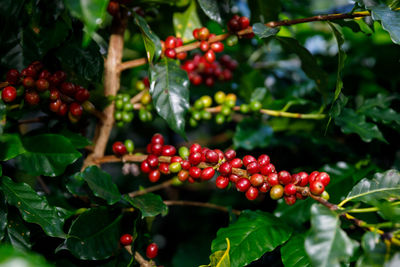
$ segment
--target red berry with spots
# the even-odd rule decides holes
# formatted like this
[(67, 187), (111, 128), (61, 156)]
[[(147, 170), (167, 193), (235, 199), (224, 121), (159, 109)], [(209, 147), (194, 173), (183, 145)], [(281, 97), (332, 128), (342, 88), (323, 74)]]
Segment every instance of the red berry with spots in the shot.
[(259, 156), (257, 160), (258, 163), (260, 167), (264, 166), (270, 163), (270, 157), (267, 155), (265, 154), (263, 154)]
[(264, 182), (259, 188), (258, 186), (259, 191), (265, 193), (269, 191), (271, 187), (267, 182)]
[(176, 57), (176, 53), (175, 49), (169, 48), (168, 47), (165, 51), (165, 57), (166, 55), (169, 59), (170, 58), (174, 59)]
[(175, 155), (176, 153), (176, 148), (174, 146), (170, 145), (164, 145), (162, 148), (162, 156), (167, 156), (171, 157)]
[(207, 162), (212, 163), (217, 163), (219, 159), (219, 157), (217, 153), (216, 152), (212, 150), (208, 150), (205, 156), (207, 161)]
[(241, 29), (245, 29), (250, 25), (250, 21), (249, 18), (243, 16), (241, 17), (240, 17), (239, 21), (240, 27)]
[(113, 144), (112, 149), (115, 155), (120, 156), (122, 156), (126, 154), (127, 152), (125, 145), (122, 142), (118, 141)]
[(128, 234), (125, 234), (121, 236), (120, 239), (120, 243), (124, 246), (130, 245), (131, 244), (133, 240), (132, 235)]
[(163, 145), (161, 144), (155, 144), (151, 145), (150, 143), (150, 149), (152, 150), (149, 152), (155, 155), (160, 156), (162, 154), (163, 150)]
[(152, 243), (148, 245), (146, 249), (146, 255), (149, 259), (153, 259), (153, 258), (157, 257), (158, 253), (158, 248), (157, 244), (153, 243)]
[(191, 145), (190, 150), (189, 149), (190, 154), (195, 153), (200, 153), (202, 152), (202, 148), (201, 145), (200, 145), (196, 143), (195, 143)]
[(4, 88), (1, 95), (4, 102), (9, 103), (15, 100), (17, 96), (17, 91), (15, 87), (11, 86), (8, 86)]
[(230, 182), (229, 178), (228, 178), (224, 176), (218, 176), (216, 180), (216, 187), (220, 189), (225, 189), (229, 184), (229, 180)]
[(250, 162), (246, 167), (247, 172), (250, 174), (258, 173), (260, 170), (258, 163), (254, 161), (255, 162)]
[(248, 164), (252, 162), (256, 162), (256, 160), (253, 156), (249, 155), (247, 155), (243, 157), (243, 163), (246, 168)]
[(250, 178), (250, 181), (253, 186), (257, 187), (263, 184), (264, 182), (264, 178), (261, 174), (257, 173), (253, 174)]
[(250, 186), (246, 192), (245, 195), (248, 200), (252, 200), (251, 201), (256, 199), (259, 193), (259, 190), (256, 188), (252, 186)]
[(267, 183), (268, 181), (269, 185), (274, 186), (279, 184), (278, 174), (276, 173), (270, 173), (267, 178)]
[(306, 186), (309, 182), (309, 175), (305, 172), (302, 172), (298, 173), (298, 174), (300, 178), (300, 182), (297, 184), (302, 187)]
[(15, 69), (11, 69), (7, 72), (6, 76), (6, 80), (9, 84), (13, 85), (17, 85), (20, 81), (20, 73)]
[(318, 171), (314, 171), (309, 175), (308, 179), (310, 184), (315, 181), (317, 176), (318, 176), (319, 172)]
[(229, 162), (231, 163), (231, 164), (233, 168), (241, 168), (243, 165), (243, 163), (241, 159), (239, 158), (235, 158)]
[(290, 173), (286, 171), (281, 171), (280, 173), (279, 171), (278, 178), (280, 183), (284, 185), (291, 183), (292, 178), (291, 177)]
[(314, 195), (320, 195), (324, 192), (325, 188), (324, 184), (320, 181), (313, 181), (315, 182), (310, 183), (310, 192)]
[(24, 99), (26, 103), (33, 106), (38, 104), (40, 100), (38, 93), (32, 90), (33, 91), (26, 91), (25, 94)]
[(291, 195), (295, 195), (296, 191), (296, 186), (294, 184), (290, 183), (290, 184), (285, 185), (284, 190), (285, 195), (289, 196)]
[(149, 155), (148, 155), (146, 160), (151, 168), (156, 168), (158, 165), (159, 161), (157, 156), (152, 154), (151, 154)]
[(189, 162), (193, 165), (198, 165), (202, 160), (202, 154), (198, 152), (197, 153), (193, 153), (189, 155)]
[(327, 186), (329, 184), (330, 180), (330, 175), (325, 172), (320, 172), (315, 179), (316, 181), (320, 181), (324, 186)]
[(191, 167), (189, 170), (189, 174), (192, 178), (196, 179), (200, 178), (201, 174), (201, 169), (197, 167)]
[(72, 115), (77, 117), (81, 116), (83, 112), (83, 108), (82, 107), (79, 103), (75, 102), (74, 102), (72, 103), (71, 104), (69, 110)]
[(158, 165), (158, 170), (163, 174), (168, 175), (170, 172), (169, 168), (169, 164), (167, 163), (160, 163), (159, 167)]
[(229, 175), (232, 171), (232, 167), (230, 163), (229, 162), (225, 162), (219, 166), (218, 170), (221, 174), (222, 175), (226, 176)]
[(151, 171), (148, 175), (149, 181), (153, 183), (157, 182), (160, 178), (161, 175), (159, 170), (155, 170)]
[(284, 196), (284, 199), (287, 205), (291, 205), (295, 204), (295, 203), (297, 199), (295, 195), (291, 195), (289, 196)]
[(242, 177), (244, 178), (240, 178), (236, 183), (236, 187), (239, 191), (243, 192), (247, 191), (250, 187), (251, 185), (250, 181), (246, 178)]
[(224, 154), (227, 160), (229, 161), (233, 160), (236, 156), (236, 154), (235, 150), (231, 149), (227, 149), (229, 150), (226, 150)]
[(201, 172), (201, 179), (205, 180), (209, 180), (212, 179), (215, 173), (215, 171), (212, 167), (208, 167), (204, 169)]

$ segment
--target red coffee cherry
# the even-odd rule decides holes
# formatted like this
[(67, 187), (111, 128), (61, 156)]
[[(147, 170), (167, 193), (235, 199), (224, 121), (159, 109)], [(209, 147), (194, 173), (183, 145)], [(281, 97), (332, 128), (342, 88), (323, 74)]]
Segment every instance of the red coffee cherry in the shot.
[(327, 186), (329, 184), (330, 180), (330, 175), (325, 172), (320, 172), (315, 179), (316, 181), (320, 181), (324, 186)]
[(228, 29), (233, 32), (239, 31), (241, 28), (239, 20), (241, 18), (237, 15), (234, 15), (228, 22)]
[(191, 166), (190, 162), (186, 160), (184, 160), (184, 162), (183, 160), (181, 164), (182, 168), (182, 169), (189, 170), (189, 169)]
[(250, 187), (251, 185), (250, 181), (246, 178), (242, 177), (244, 178), (240, 178), (236, 183), (236, 187), (239, 191), (243, 192), (247, 191)]
[(36, 84), (36, 87), (39, 92), (41, 92), (46, 91), (49, 87), (50, 84), (49, 83), (46, 79), (38, 79), (35, 84)]
[(175, 37), (175, 43), (176, 47), (179, 47), (183, 45), (183, 40), (181, 38), (177, 37), (176, 39)]
[(207, 161), (208, 162), (212, 163), (216, 163), (218, 162), (219, 158), (218, 154), (216, 152), (212, 150), (208, 150), (205, 156), (205, 157)]
[(269, 163), (269, 164), (262, 166), (260, 170), (261, 174), (265, 175), (269, 175), (270, 173), (274, 173), (275, 171), (275, 166), (273, 164)]
[(314, 195), (320, 195), (324, 192), (325, 188), (324, 184), (320, 181), (315, 181), (310, 183), (310, 192)]
[(9, 103), (15, 100), (17, 96), (17, 91), (15, 87), (11, 86), (8, 86), (4, 88), (1, 95), (4, 102)]
[(241, 16), (239, 20), (240, 28), (242, 29), (246, 29), (250, 24), (250, 20), (246, 17), (242, 16), (242, 18)]
[(126, 154), (127, 152), (125, 145), (122, 142), (118, 141), (113, 144), (112, 149), (115, 155), (120, 156), (122, 156)]
[(220, 189), (225, 189), (229, 184), (229, 178), (228, 178), (224, 176), (218, 176), (216, 180), (216, 187)]
[(51, 72), (45, 69), (46, 70), (41, 71), (38, 77), (40, 79), (46, 79), (46, 80), (50, 79), (51, 75)]
[(249, 155), (247, 155), (243, 157), (243, 163), (246, 168), (248, 164), (252, 162), (255, 162), (256, 160), (253, 156)]
[(60, 98), (60, 94), (58, 90), (56, 89), (50, 89), (50, 97), (49, 95), (50, 100), (53, 100), (54, 101)]
[(169, 168), (169, 164), (167, 163), (160, 163), (159, 167), (158, 165), (158, 170), (163, 174), (168, 175), (170, 172)]
[(174, 49), (176, 46), (176, 38), (173, 36), (168, 36), (165, 41), (164, 44), (165, 42), (165, 48), (168, 49), (168, 48), (170, 49)]
[(204, 169), (201, 172), (201, 179), (205, 180), (209, 180), (212, 179), (215, 173), (215, 171), (212, 167), (208, 167)]
[(201, 41), (200, 44), (200, 50), (204, 52), (208, 51), (210, 49), (210, 45), (209, 45), (208, 41)]
[(280, 183), (284, 185), (288, 184), (290, 183), (292, 179), (290, 173), (286, 171), (281, 171), (280, 173), (279, 171), (278, 178)]
[(35, 85), (35, 80), (31, 77), (25, 77), (23, 80), (23, 86), (26, 88), (33, 88)]
[(271, 173), (269, 174), (268, 175), (267, 180), (269, 184), (269, 185), (274, 186), (279, 184), (278, 174), (276, 173)]
[(207, 40), (209, 37), (210, 33), (208, 29), (209, 28), (203, 27), (199, 29), (198, 34), (198, 39), (201, 40)]
[(285, 185), (284, 190), (285, 195), (289, 196), (291, 195), (295, 195), (296, 191), (296, 186), (294, 184), (290, 183), (290, 184)]
[(206, 86), (211, 87), (214, 85), (215, 81), (213, 77), (210, 76), (206, 78), (205, 83)]
[(112, 16), (117, 16), (119, 12), (120, 7), (118, 2), (114, 1), (110, 1), (108, 4), (107, 8), (107, 12)]
[(187, 52), (180, 52), (176, 54), (176, 58), (180, 60), (185, 60), (187, 56)]
[(318, 176), (319, 172), (317, 171), (313, 171), (308, 177), (308, 178), (310, 184), (315, 181), (317, 176)]
[(263, 184), (264, 182), (264, 178), (261, 174), (257, 173), (253, 174), (250, 178), (250, 181), (253, 186), (257, 187)]
[(242, 160), (239, 158), (234, 158), (234, 159), (230, 161), (230, 165), (231, 164), (233, 168), (241, 168), (243, 164)]
[(303, 187), (306, 186), (309, 182), (309, 175), (305, 172), (302, 172), (298, 173), (298, 174), (300, 178), (300, 181), (298, 185)]
[(259, 188), (258, 186), (259, 191), (265, 193), (269, 191), (271, 187), (267, 182), (264, 182)]
[(61, 106), (62, 103), (63, 102), (59, 99), (56, 100), (49, 103), (49, 109), (53, 112), (57, 113), (59, 110)]
[(202, 154), (198, 152), (197, 153), (193, 153), (189, 155), (189, 162), (193, 165), (197, 165), (201, 162), (202, 158)]
[(189, 174), (192, 178), (196, 179), (200, 178), (201, 174), (201, 169), (197, 167), (194, 167), (194, 166), (189, 169)]
[(229, 175), (232, 171), (232, 167), (230, 163), (228, 162), (223, 162), (225, 163), (221, 164), (219, 168), (218, 167), (218, 171), (222, 174), (221, 175), (225, 176)]
[(239, 175), (234, 174), (230, 174), (229, 177), (229, 181), (233, 183), (237, 183), (241, 177), (237, 176)]
[(133, 240), (132, 235), (128, 234), (125, 234), (121, 236), (120, 239), (120, 243), (125, 246), (129, 245), (131, 244)]
[(224, 47), (223, 43), (219, 42), (215, 42), (213, 43), (212, 43), (210, 47), (211, 47), (211, 48), (214, 52), (219, 53), (224, 51)]
[(176, 148), (174, 146), (170, 145), (164, 145), (162, 148), (162, 155), (165, 156), (169, 156), (171, 157), (175, 155), (176, 153)]
[(200, 145), (196, 143), (195, 143), (191, 145), (190, 150), (190, 154), (195, 153), (200, 153), (202, 152), (202, 148), (201, 145)]
[(153, 155), (160, 156), (162, 153), (163, 149), (163, 145), (159, 144), (152, 144), (154, 145), (149, 144), (150, 146), (150, 153), (155, 154)]
[(179, 156), (172, 156), (170, 161), (171, 163), (176, 162), (182, 163), (183, 161), (183, 159)]
[(254, 161), (255, 162), (251, 162), (247, 165), (246, 169), (249, 174), (251, 174), (258, 173), (260, 170), (258, 163)]
[(168, 47), (165, 51), (165, 57), (166, 55), (169, 59), (170, 58), (174, 59), (176, 57), (176, 53), (175, 49), (169, 48)]
[(38, 92), (36, 92), (32, 90), (33, 91), (26, 91), (25, 94), (24, 98), (26, 103), (29, 103), (27, 104), (34, 106), (32, 105), (37, 105), (39, 103), (40, 99), (39, 95), (36, 93)]
[(141, 162), (141, 166), (140, 167), (142, 172), (147, 173), (148, 173), (152, 170), (148, 162), (146, 161), (148, 160), (145, 160)]
[(205, 58), (208, 63), (213, 63), (215, 61), (216, 57), (216, 56), (213, 50), (211, 50), (211, 49), (207, 51), (204, 55)]
[(284, 190), (282, 186), (283, 185), (277, 184), (279, 185), (275, 185), (271, 188), (270, 193), (270, 197), (275, 200), (279, 199), (283, 196)]
[(295, 204), (295, 203), (297, 199), (295, 195), (291, 195), (289, 196), (284, 196), (284, 199), (287, 205), (291, 205)]
[(268, 155), (264, 154), (263, 154), (259, 156), (257, 161), (260, 167), (264, 166), (270, 163), (270, 157)]
[(90, 93), (87, 89), (83, 88), (79, 88), (76, 92), (75, 95), (75, 99), (79, 102), (83, 102), (89, 99), (90, 95)]
[(164, 145), (164, 138), (161, 134), (157, 133), (155, 134), (154, 134), (151, 140), (151, 144), (159, 144)]
[(149, 155), (148, 155), (146, 160), (151, 168), (155, 168), (157, 167), (159, 162), (158, 157), (152, 154), (151, 154)]
[(259, 193), (258, 189), (252, 186), (251, 185), (247, 191), (246, 191), (245, 195), (248, 200), (252, 200), (251, 201), (256, 199)]
[(229, 161), (233, 160), (236, 156), (236, 154), (235, 150), (231, 149), (229, 149), (225, 151), (224, 155), (228, 161)]
[(35, 78), (37, 75), (37, 69), (33, 66), (29, 66), (23, 70), (24, 76), (29, 77)]
[(189, 176), (189, 172), (186, 170), (182, 170), (178, 172), (177, 176), (180, 181), (183, 182), (187, 180)]
[(63, 82), (60, 89), (62, 93), (67, 95), (72, 96), (75, 94), (76, 90), (76, 86), (73, 84), (69, 82)]
[(68, 110), (68, 105), (64, 103), (62, 103), (57, 113), (59, 116), (65, 116), (67, 114)]
[(9, 84), (13, 85), (17, 85), (20, 81), (20, 75), (17, 69), (11, 69), (7, 72), (6, 76), (6, 80)]
[(158, 254), (158, 248), (157, 244), (153, 243), (152, 243), (148, 245), (146, 249), (146, 256), (151, 259), (155, 258)]
[(192, 33), (194, 38), (197, 40), (199, 39), (199, 34), (198, 36), (199, 30), (199, 28), (195, 28), (197, 29), (194, 29)]
[(153, 183), (157, 182), (160, 178), (161, 175), (159, 170), (155, 170), (151, 171), (148, 175), (149, 181)]
[(76, 102), (74, 102), (70, 104), (70, 108), (69, 109), (70, 113), (74, 116), (79, 117), (82, 115), (83, 110), (82, 106), (78, 103)]

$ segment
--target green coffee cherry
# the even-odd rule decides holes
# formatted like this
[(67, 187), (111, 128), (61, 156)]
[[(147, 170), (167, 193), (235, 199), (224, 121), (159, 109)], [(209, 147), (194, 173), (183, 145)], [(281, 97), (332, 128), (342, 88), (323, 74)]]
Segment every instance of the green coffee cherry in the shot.
[(202, 110), (201, 113), (201, 118), (204, 120), (210, 120), (212, 118), (212, 114), (209, 112), (205, 110)]
[(230, 35), (226, 40), (226, 44), (229, 46), (233, 46), (237, 44), (238, 42), (238, 37), (235, 35)]
[(115, 103), (116, 110), (117, 109), (123, 109), (124, 103), (122, 99), (117, 99)]
[(143, 81), (139, 80), (136, 82), (135, 88), (136, 86), (136, 89), (141, 91), (145, 89), (145, 85)]
[(322, 198), (328, 201), (330, 197), (327, 191), (323, 191), (323, 193), (321, 195)]
[(198, 125), (198, 123), (192, 116), (189, 120), (189, 125), (194, 128), (195, 127), (199, 126)]
[(144, 94), (143, 95), (141, 99), (141, 103), (144, 105), (146, 105), (150, 103), (151, 101), (151, 95), (147, 92)]
[(183, 159), (187, 159), (189, 156), (190, 152), (188, 148), (184, 146), (183, 146), (179, 148), (178, 152), (181, 158)]
[(128, 103), (130, 100), (130, 96), (127, 94), (123, 94), (122, 99), (122, 100), (124, 103)]
[(192, 114), (192, 118), (196, 120), (197, 121), (201, 120), (202, 116), (201, 117), (201, 112), (199, 111), (194, 111)]
[(255, 101), (251, 101), (250, 104), (250, 109), (254, 112), (255, 112), (259, 111), (262, 107), (262, 105), (260, 101), (253, 100)]
[(134, 150), (134, 144), (132, 140), (128, 139), (126, 140), (125, 140), (124, 144), (128, 153), (131, 154)]
[(199, 99), (195, 101), (194, 104), (194, 108), (198, 110), (202, 109), (204, 108), (203, 101), (202, 103), (201, 99)]
[(169, 165), (169, 169), (171, 173), (177, 173), (182, 169), (181, 165), (182, 164), (178, 162), (174, 162)]
[(220, 105), (223, 103), (224, 103), (226, 96), (224, 92), (220, 91), (219, 90), (216, 94), (215, 92), (214, 98), (215, 102)]
[(132, 111), (133, 109), (133, 105), (129, 102), (127, 103), (125, 103), (123, 108), (125, 112), (126, 111)]
[(242, 104), (240, 107), (240, 111), (243, 113), (247, 113), (251, 110), (250, 109), (249, 105), (245, 104)]
[(225, 118), (223, 114), (219, 113), (218, 113), (215, 118), (215, 122), (218, 124), (223, 124), (225, 122)]
[(115, 120), (119, 121), (122, 120), (122, 112), (120, 111), (116, 111), (114, 115)]
[(132, 121), (134, 114), (133, 116), (133, 112), (131, 112), (123, 111), (122, 114), (122, 121), (128, 123)]
[(220, 113), (225, 116), (227, 116), (231, 114), (231, 108), (228, 106), (224, 104), (221, 109), (221, 112)]
[(118, 123), (117, 121), (117, 127), (123, 127), (124, 126), (124, 122), (123, 121), (119, 121)]
[(206, 95), (202, 96), (200, 99), (202, 102), (204, 107), (207, 108), (211, 106), (212, 104), (212, 98), (210, 96)]
[(147, 120), (147, 110), (146, 112), (145, 107), (144, 109), (143, 107), (139, 109), (139, 118), (142, 122), (146, 122)]

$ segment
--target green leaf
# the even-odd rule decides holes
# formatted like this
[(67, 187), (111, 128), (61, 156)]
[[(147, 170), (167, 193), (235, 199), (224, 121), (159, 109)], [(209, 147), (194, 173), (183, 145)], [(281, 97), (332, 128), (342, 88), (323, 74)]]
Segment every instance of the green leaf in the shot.
[(285, 223), (285, 222), (268, 213), (257, 211), (251, 211), (247, 210), (242, 212), (237, 221), (225, 228), (221, 228), (217, 233), (217, 237), (213, 240), (211, 250), (214, 252), (227, 249), (226, 238), (230, 240), (231, 244), (231, 248), (229, 253), (232, 267), (239, 266), (244, 266), (259, 258), (265, 253), (271, 251), (288, 240), (292, 231)]
[(200, 28), (202, 25), (198, 16), (196, 6), (196, 1), (192, 0), (189, 5), (187, 9), (183, 12), (175, 12), (173, 15), (173, 23), (176, 37), (182, 38), (183, 42), (187, 42), (192, 40), (194, 39), (193, 34), (193, 30), (197, 28)]
[(394, 122), (400, 125), (400, 114), (398, 113), (394, 110), (390, 108), (386, 109), (379, 109), (375, 107), (376, 108), (369, 109), (362, 113), (371, 118), (376, 122), (381, 122), (387, 124)]
[(254, 101), (258, 101), (262, 102), (265, 97), (267, 94), (267, 89), (264, 87), (258, 87), (251, 93), (250, 102)]
[(157, 61), (161, 54), (162, 50), (161, 43), (159, 37), (152, 31), (147, 23), (144, 18), (134, 12), (134, 20), (136, 24), (139, 28), (141, 30), (143, 39), (147, 54), (147, 58), (148, 62), (152, 63), (154, 61), (152, 60)]
[(265, 25), (261, 23), (255, 23), (253, 26), (253, 30), (254, 34), (260, 38), (267, 38), (271, 36), (275, 35), (279, 32), (279, 28), (272, 28)]
[(11, 244), (13, 247), (28, 251), (31, 249), (32, 245), (30, 242), (30, 231), (24, 223), (24, 222), (21, 217), (17, 214), (12, 212), (9, 212), (8, 216), (8, 220), (5, 239), (4, 240)]
[(22, 142), (26, 151), (26, 152), (17, 158), (21, 170), (25, 171), (30, 174), (35, 175), (57, 176), (63, 173), (66, 167), (76, 161), (81, 155), (73, 146), (69, 140), (62, 135), (50, 134), (43, 134), (35, 136), (22, 138)]
[(159, 63), (150, 68), (150, 74), (151, 80), (150, 89), (150, 93), (152, 97), (154, 105), (158, 114), (164, 119), (166, 120), (170, 128), (185, 138), (185, 116), (189, 107), (189, 81), (186, 72), (181, 69), (177, 61), (163, 58)]
[(310, 52), (299, 43), (296, 39), (287, 37), (275, 37), (280, 43), (284, 50), (288, 52), (297, 54), (301, 61), (301, 67), (302, 69), (308, 77), (315, 81), (318, 89), (324, 97), (327, 93), (328, 84), (326, 72), (318, 65), (316, 60)]
[(364, 253), (358, 260), (356, 266), (359, 267), (372, 267), (383, 266), (382, 264), (385, 262), (386, 246), (382, 240), (381, 242), (381, 237), (378, 233), (370, 232), (366, 232), (362, 238), (361, 245)]
[(291, 237), (289, 241), (284, 245), (281, 248), (281, 253), (282, 261), (285, 267), (306, 267), (311, 266), (311, 264), (306, 252), (304, 245), (306, 235), (304, 234), (298, 234), (296, 235)]
[(223, 250), (217, 251), (210, 255), (210, 264), (208, 265), (202, 265), (198, 267), (208, 267), (206, 266), (213, 267), (231, 267), (229, 254), (230, 248), (230, 243), (228, 237), (226, 240), (227, 245), (227, 249), (225, 251)]
[(359, 107), (357, 111), (362, 113), (367, 111), (375, 107), (385, 109), (389, 108), (390, 105), (393, 100), (398, 99), (398, 96), (394, 95), (392, 95), (376, 94), (378, 95), (374, 98), (372, 98), (366, 99), (364, 103)]
[(246, 101), (244, 102), (250, 102), (250, 98), (254, 92), (255, 88), (259, 88), (264, 87), (264, 80), (263, 76), (260, 71), (253, 69), (251, 69), (251, 70), (243, 75), (241, 79), (239, 95)]
[(342, 93), (340, 93), (337, 100), (333, 103), (331, 108), (329, 112), (330, 117), (338, 117), (342, 112), (348, 101), (348, 97), (347, 97)]
[(7, 203), (4, 195), (2, 191), (0, 191), (0, 241), (4, 238), (6, 230), (7, 222), (7, 214), (8, 212), (7, 207)]
[(253, 1), (248, 1), (248, 4), (250, 8), (251, 12), (251, 18), (252, 22), (260, 22), (265, 23), (271, 21), (275, 21), (279, 19), (279, 12), (280, 14), (282, 8), (281, 1), (279, 0), (251, 0)]
[(53, 266), (47, 262), (43, 256), (39, 254), (35, 254), (31, 252), (23, 252), (16, 248), (12, 246), (4, 244), (0, 246), (0, 266), (13, 266), (36, 267), (48, 267)]
[(88, 139), (80, 134), (73, 132), (67, 129), (64, 129), (59, 133), (68, 139), (76, 149), (81, 149), (86, 147), (87, 146), (92, 144)]
[(47, 235), (54, 237), (64, 237), (65, 235), (63, 231), (64, 217), (60, 215), (57, 209), (49, 205), (45, 197), (40, 196), (28, 185), (24, 183), (14, 183), (9, 177), (2, 177), (2, 188), (9, 204), (14, 206), (19, 209), (24, 220), (28, 222), (40, 225)]
[(116, 251), (118, 249), (120, 232), (119, 227), (119, 222), (123, 215), (121, 215), (115, 219), (107, 208), (103, 207), (93, 208), (80, 215), (72, 224), (68, 234), (68, 237), (65, 242), (66, 248), (77, 258), (85, 260), (99, 260), (106, 259), (113, 255)]
[(237, 148), (243, 148), (247, 150), (252, 150), (255, 148), (264, 148), (269, 145), (273, 135), (273, 131), (271, 127), (266, 124), (265, 122), (261, 122), (260, 119), (252, 118), (245, 118), (237, 124), (235, 133), (233, 139), (234, 146)]
[(168, 211), (168, 208), (164, 203), (161, 197), (158, 195), (152, 193), (148, 193), (143, 195), (132, 198), (128, 197), (130, 196), (125, 196), (125, 200), (129, 202), (133, 207), (138, 209), (142, 212), (142, 217), (151, 217), (159, 215), (159, 214), (166, 215)]
[(298, 227), (300, 226), (309, 220), (311, 215), (310, 210), (311, 206), (315, 203), (314, 201), (310, 199), (300, 201), (296, 201), (296, 203), (292, 205), (288, 205), (283, 201), (279, 201), (277, 207), (274, 212), (274, 215), (289, 223), (290, 225)]
[(222, 19), (220, 13), (220, 11), (218, 5), (218, 1), (214, 0), (198, 0), (198, 2), (201, 8), (206, 15), (211, 19), (219, 23), (220, 24), (222, 24)]
[(392, 169), (387, 171), (383, 173), (376, 173), (371, 181), (366, 178), (362, 179), (359, 183), (354, 186), (352, 190), (348, 193), (347, 197), (339, 205), (341, 206), (349, 201), (358, 202), (360, 201), (369, 203), (377, 200), (384, 199), (388, 199), (392, 197), (398, 198), (400, 194), (400, 173), (396, 170)]
[(0, 161), (6, 161), (11, 159), (25, 152), (25, 150), (23, 146), (19, 135), (17, 134), (5, 134), (0, 136)]
[(375, 124), (366, 122), (365, 115), (361, 115), (357, 114), (353, 109), (345, 108), (339, 117), (336, 117), (335, 120), (336, 125), (340, 126), (343, 133), (347, 134), (354, 133), (358, 134), (364, 142), (369, 142), (373, 139), (377, 139), (384, 142), (387, 142), (378, 128)]
[(69, 10), (70, 10), (71, 14), (79, 19), (84, 23), (86, 31), (83, 43), (85, 46), (89, 44), (90, 38), (101, 24), (103, 23), (106, 14), (106, 10), (109, 0), (64, 0), (64, 2)]
[(314, 204), (311, 209), (311, 229), (305, 241), (305, 248), (313, 266), (326, 267), (340, 267), (342, 263), (348, 263), (350, 258), (353, 254), (357, 246), (356, 242), (350, 239), (344, 231), (340, 227), (340, 221), (339, 216), (324, 206), (318, 204)]
[[(77, 173), (73, 176), (79, 176), (87, 182), (94, 195), (101, 198), (106, 200), (109, 205), (112, 205), (116, 203), (121, 199), (121, 195), (117, 187), (113, 182), (110, 175), (106, 172), (102, 171), (99, 167), (95, 166), (88, 166), (82, 173)], [(78, 180), (80, 178), (74, 178)]]

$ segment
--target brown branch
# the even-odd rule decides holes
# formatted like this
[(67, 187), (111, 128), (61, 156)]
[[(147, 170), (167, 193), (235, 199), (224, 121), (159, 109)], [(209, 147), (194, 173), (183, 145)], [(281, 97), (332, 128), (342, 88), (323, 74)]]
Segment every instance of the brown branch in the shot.
[(161, 189), (169, 187), (172, 183), (173, 183), (174, 179), (169, 179), (171, 180), (164, 181), (163, 183), (155, 185), (155, 186), (148, 187), (142, 190), (140, 190), (129, 193), (128, 194), (129, 197), (133, 198), (137, 196), (143, 195), (152, 192), (157, 191)]
[(143, 256), (138, 252), (136, 250), (134, 254), (132, 251), (132, 246), (130, 245), (126, 245), (128, 246), (124, 246), (124, 247), (129, 254), (134, 256), (135, 260), (139, 263), (141, 267), (150, 267), (155, 266), (152, 261), (148, 261), (143, 258)]
[(4, 82), (0, 82), (0, 88), (3, 88), (9, 85), (10, 84), (6, 81)]
[(137, 94), (131, 98), (130, 102), (132, 103), (130, 104), (135, 104), (139, 102), (144, 94), (146, 94), (144, 93), (149, 91), (146, 89), (142, 91)]
[[(124, 34), (127, 24), (127, 16), (124, 12), (121, 16), (114, 16), (112, 26), (112, 33), (110, 37), (108, 53), (105, 61), (104, 78), (104, 96), (115, 96), (119, 90), (120, 84), (120, 75), (121, 73), (118, 67), (121, 63), (124, 44)], [(105, 151), (106, 147), (114, 122), (114, 102), (113, 102), (103, 110), (104, 119), (100, 120), (99, 121), (96, 127), (96, 134), (93, 141), (94, 145), (93, 152), (88, 155), (83, 164), (82, 170), (86, 168), (87, 166), (95, 164), (95, 159), (103, 156)]]
[[(167, 200), (163, 202), (168, 206), (190, 206), (203, 207), (217, 210), (225, 212), (229, 212), (229, 209), (223, 206), (220, 206), (212, 203), (208, 203), (193, 201), (173, 200)], [(240, 215), (241, 211), (233, 209), (232, 208), (232, 213), (233, 213), (238, 216)]]
[[(311, 17), (290, 20), (274, 21), (269, 22), (265, 24), (267, 27), (274, 28), (281, 26), (287, 26), (310, 22), (319, 21), (330, 21), (342, 19), (352, 19), (361, 17), (370, 16), (370, 12), (355, 12), (357, 13), (335, 14), (319, 15)], [(122, 71), (131, 68), (137, 67), (146, 64), (147, 62), (146, 58), (139, 58), (131, 61), (127, 61), (119, 65), (119, 71)], [(199, 48), (200, 44), (199, 40), (177, 48), (175, 48), (176, 53), (190, 51)], [(232, 33), (225, 33), (220, 35), (215, 36), (207, 41), (210, 43), (226, 40)], [(254, 32), (251, 26), (246, 29), (240, 31), (236, 33), (239, 37)]]

